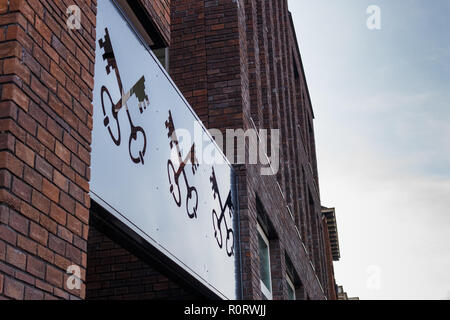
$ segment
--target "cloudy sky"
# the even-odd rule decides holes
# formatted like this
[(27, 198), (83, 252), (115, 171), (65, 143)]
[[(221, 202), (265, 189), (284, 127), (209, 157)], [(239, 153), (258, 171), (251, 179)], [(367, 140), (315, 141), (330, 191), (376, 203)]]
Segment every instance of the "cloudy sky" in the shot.
[[(342, 260), (335, 264), (337, 283), (344, 285), (350, 296), (358, 296), (364, 299), (450, 299), (450, 61), (450, 1), (446, 0), (290, 0), (289, 4), (294, 20), (316, 118), (315, 123), (322, 205), (336, 207)], [(366, 12), (369, 5), (378, 5), (381, 10), (381, 30), (369, 30), (365, 22), (369, 16)]]

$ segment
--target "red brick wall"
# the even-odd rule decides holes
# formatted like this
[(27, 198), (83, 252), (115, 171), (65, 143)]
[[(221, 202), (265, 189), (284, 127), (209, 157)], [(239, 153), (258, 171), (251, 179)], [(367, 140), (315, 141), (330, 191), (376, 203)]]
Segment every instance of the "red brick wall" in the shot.
[[(0, 299), (51, 299), (55, 298), (74, 299), (85, 298), (85, 285), (79, 290), (69, 290), (66, 286), (66, 270), (69, 265), (80, 265), (83, 282), (86, 274), (89, 209), (90, 150), (92, 123), (92, 92), (94, 84), (95, 43), (96, 31), (96, 0), (53, 1), (47, 0), (0, 0), (0, 266)], [(170, 40), (170, 0), (153, 1), (141, 0), (167, 44)], [(81, 30), (68, 30), (66, 11), (68, 6), (75, 4), (81, 8)]]
[[(85, 276), (89, 210), (90, 147), (92, 123), (92, 97), (95, 48), (96, 0), (58, 1), (36, 0), (0, 0), (0, 215), (0, 297), (10, 299), (75, 299), (84, 298), (84, 284), (81, 290), (69, 290), (66, 285), (66, 270), (69, 265), (81, 266), (82, 281)], [(82, 30), (69, 31), (66, 25), (66, 10), (68, 4), (76, 4), (82, 9)]]
[(89, 232), (88, 255), (88, 267), (86, 284), (87, 286), (86, 299), (91, 300), (148, 300), (152, 299), (165, 300), (169, 300), (198, 299), (199, 297), (190, 289), (186, 289), (181, 285), (177, 283), (158, 271), (150, 265), (137, 257), (100, 231), (91, 225)]
[[(246, 165), (235, 166), (238, 177), (244, 298), (261, 299), (259, 276), (259, 263), (256, 226), (258, 213), (257, 197), (274, 228), (271, 243), (273, 250), (273, 282), (275, 299), (282, 299), (287, 297), (285, 256), (290, 258), (307, 296), (313, 299), (323, 299), (326, 293), (321, 289), (316, 274), (325, 289), (328, 279), (325, 266), (325, 252), (322, 226), (320, 218), (321, 210), (317, 181), (315, 158), (311, 151), (315, 147), (309, 134), (307, 138), (301, 133), (307, 120), (312, 122), (313, 118), (300, 56), (297, 50), (296, 39), (291, 23), (286, 0), (228, 0), (204, 1), (172, 0), (172, 39), (170, 55), (171, 74), (175, 82), (204, 122), (207, 127), (224, 130), (230, 128), (253, 129), (253, 121), (257, 127), (281, 129), (280, 171), (276, 177), (261, 177), (259, 167)], [(304, 251), (302, 241), (309, 250)], [(279, 191), (278, 182), (283, 192)], [(288, 205), (292, 214), (287, 209)]]

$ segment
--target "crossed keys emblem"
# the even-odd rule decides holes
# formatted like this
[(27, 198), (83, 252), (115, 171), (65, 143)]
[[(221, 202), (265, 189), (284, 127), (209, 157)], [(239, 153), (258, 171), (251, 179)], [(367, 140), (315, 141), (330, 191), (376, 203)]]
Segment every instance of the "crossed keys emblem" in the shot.
[[(149, 104), (149, 100), (145, 90), (145, 78), (143, 75), (128, 92), (125, 92), (123, 86), (119, 70), (112, 45), (108, 30), (106, 27), (104, 39), (100, 39), (99, 42), (100, 48), (104, 50), (103, 60), (107, 62), (106, 68), (106, 72), (109, 76), (111, 69), (115, 71), (116, 78), (121, 97), (117, 103), (113, 103), (111, 95), (108, 89), (103, 85), (101, 89), (101, 99), (104, 118), (103, 122), (116, 146), (121, 146), (121, 131), (118, 116), (119, 111), (123, 108), (125, 109), (128, 118), (131, 131), (129, 139), (129, 154), (132, 161), (137, 164), (144, 164), (144, 158), (147, 146), (147, 140), (145, 132), (143, 128), (139, 126), (135, 126), (131, 118), (127, 103), (132, 96), (136, 96), (139, 102), (138, 104), (140, 113), (141, 115)], [(138, 152), (138, 154), (133, 154), (132, 146), (138, 139), (138, 135), (142, 135), (143, 139), (143, 145)], [(107, 112), (107, 108), (105, 108), (105, 100), (109, 99), (110, 107), (110, 112), (115, 123), (116, 130), (113, 130), (111, 124), (111, 119)]]
[(198, 194), (197, 189), (189, 184), (188, 177), (186, 173), (186, 164), (190, 161), (192, 165), (192, 173), (195, 175), (198, 169), (198, 161), (195, 155), (195, 144), (193, 144), (189, 152), (183, 160), (172, 116), (171, 111), (169, 111), (169, 117), (165, 124), (165, 125), (168, 130), (168, 136), (170, 140), (170, 148), (177, 154), (179, 166), (176, 170), (173, 162), (169, 158), (167, 165), (169, 184), (170, 182), (170, 191), (178, 207), (181, 207), (181, 202), (180, 177), (183, 176), (187, 191), (186, 198), (186, 208), (188, 216), (191, 219), (197, 218), (198, 200)]
[(212, 189), (214, 193), (214, 199), (218, 199), (220, 205), (221, 211), (220, 215), (218, 215), (214, 208), (212, 212), (212, 217), (215, 237), (220, 248), (223, 248), (223, 238), (222, 227), (224, 227), (224, 232), (226, 232), (226, 247), (227, 255), (230, 257), (234, 255), (234, 233), (232, 228), (228, 224), (226, 214), (228, 214), (230, 219), (232, 219), (234, 210), (233, 205), (231, 191), (230, 191), (224, 204), (222, 201), (215, 173), (214, 168), (212, 170), (212, 175), (210, 178), (212, 185)]

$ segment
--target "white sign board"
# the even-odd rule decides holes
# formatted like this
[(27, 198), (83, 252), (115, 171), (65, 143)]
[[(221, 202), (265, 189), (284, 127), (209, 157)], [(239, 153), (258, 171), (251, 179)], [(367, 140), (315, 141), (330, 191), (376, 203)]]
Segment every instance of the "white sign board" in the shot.
[(234, 172), (221, 152), (225, 164), (209, 165), (198, 163), (196, 141), (180, 141), (176, 133), (181, 129), (198, 136), (199, 127), (203, 146), (208, 145), (220, 151), (191, 108), (153, 54), (141, 41), (121, 12), (110, 0), (98, 1), (94, 104), (94, 119), (91, 172), (91, 197), (96, 201), (219, 296), (228, 299), (237, 299), (239, 295), (239, 273), (237, 251), (237, 241)]

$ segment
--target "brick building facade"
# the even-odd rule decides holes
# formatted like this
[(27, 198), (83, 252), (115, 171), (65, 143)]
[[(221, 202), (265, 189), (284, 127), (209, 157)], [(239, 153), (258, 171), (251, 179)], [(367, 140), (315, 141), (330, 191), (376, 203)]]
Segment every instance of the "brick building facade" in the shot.
[(49, 1), (1, 0), (0, 5), (0, 72), (1, 76), (0, 129), (1, 220), (0, 229), (0, 296), (15, 299), (84, 299), (85, 286), (75, 292), (65, 289), (67, 267), (72, 264), (80, 265), (83, 279), (86, 271), (89, 212), (89, 172), (92, 119), (92, 100), (95, 41), (96, 1), (74, 1), (83, 10), (82, 29), (78, 32), (71, 32), (66, 25), (67, 4), (62, 1)]
[[(209, 292), (194, 280), (179, 276), (177, 268), (170, 268), (162, 256), (150, 249), (120, 223), (107, 223), (101, 210), (94, 210), (89, 195), (93, 109), (95, 50), (98, 33), (96, 29), (97, 0), (0, 0), (0, 299), (146, 299), (209, 298)], [(152, 41), (154, 50), (168, 47), (169, 74), (207, 128), (279, 129), (281, 133), (280, 170), (276, 176), (260, 176), (260, 167), (253, 165), (236, 165), (239, 198), (242, 299), (264, 299), (261, 282), (257, 224), (267, 234), (270, 250), (270, 274), (273, 299), (287, 299), (292, 285), (297, 299), (332, 299), (336, 296), (329, 251), (329, 236), (321, 211), (313, 125), (314, 117), (296, 36), (286, 0), (140, 0), (124, 5), (142, 25)], [(67, 28), (67, 7), (73, 3), (81, 9), (81, 27), (78, 31)], [(67, 268), (71, 265), (81, 266), (81, 290), (67, 288)], [(122, 5), (128, 1), (116, 1)]]

